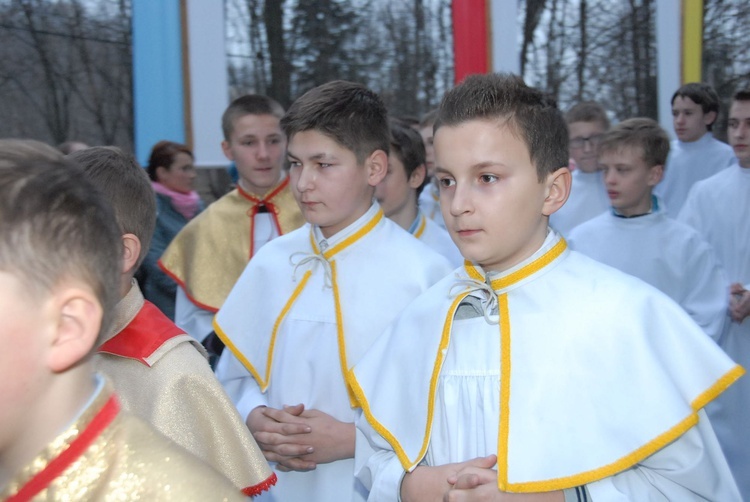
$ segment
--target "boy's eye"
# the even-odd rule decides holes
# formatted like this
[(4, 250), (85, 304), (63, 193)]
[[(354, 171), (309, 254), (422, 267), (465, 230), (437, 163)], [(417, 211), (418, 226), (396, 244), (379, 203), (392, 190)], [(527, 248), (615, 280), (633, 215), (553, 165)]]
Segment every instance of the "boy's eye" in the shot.
[(480, 176), (480, 178), (481, 182), (487, 184), (492, 183), (498, 180), (498, 176), (489, 174), (484, 174)]
[(289, 166), (292, 167), (297, 167), (301, 166), (301, 163), (297, 161), (289, 159), (288, 160)]
[(451, 178), (446, 177), (438, 180), (440, 186), (446, 188), (450, 187), (454, 185), (455, 185), (455, 181)]
[(255, 141), (249, 140), (245, 141), (244, 140), (241, 144), (244, 146), (251, 146), (255, 144)]
[(325, 163), (320, 163), (318, 164), (320, 168), (326, 168), (331, 166), (333, 164)]

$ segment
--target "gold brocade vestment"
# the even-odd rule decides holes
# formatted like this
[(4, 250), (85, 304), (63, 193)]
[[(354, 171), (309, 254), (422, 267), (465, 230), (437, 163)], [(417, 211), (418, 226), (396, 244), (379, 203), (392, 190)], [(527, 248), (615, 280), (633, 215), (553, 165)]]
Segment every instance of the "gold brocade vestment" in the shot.
[(180, 285), (192, 302), (200, 308), (213, 312), (218, 311), (250, 259), (257, 250), (253, 248), (254, 216), (261, 212), (270, 212), (278, 235), (283, 235), (303, 225), (304, 219), (291, 191), (289, 178), (285, 177), (282, 181), (262, 197), (247, 193), (239, 187), (212, 204), (198, 216), (189, 222), (170, 244), (159, 261), (159, 266)]
[(208, 466), (156, 432), (137, 418), (120, 411), (119, 403), (110, 389), (105, 387), (76, 421), (58, 436), (32, 461), (21, 470), (0, 493), (0, 499), (10, 502), (37, 500), (69, 501), (74, 500), (99, 501), (174, 501), (197, 500), (226, 501), (244, 500), (243, 494), (225, 478)]

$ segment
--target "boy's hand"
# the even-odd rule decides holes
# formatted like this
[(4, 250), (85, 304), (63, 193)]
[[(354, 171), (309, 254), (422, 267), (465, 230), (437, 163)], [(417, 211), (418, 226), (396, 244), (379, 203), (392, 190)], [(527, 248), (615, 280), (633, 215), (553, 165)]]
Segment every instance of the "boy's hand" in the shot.
[(470, 465), (465, 467), (456, 473), (447, 478), (447, 482), (454, 489), (463, 490), (472, 489), (484, 484), (491, 484), (497, 487), (497, 473), (493, 468), (497, 461), (496, 455), (490, 455), (482, 459), (485, 467), (481, 467), (476, 465)]
[[(405, 475), (401, 485), (401, 496), (402, 502), (411, 502), (442, 501), (452, 487), (448, 482), (449, 478), (456, 479), (459, 472), (467, 468), (490, 469), (496, 462), (496, 457), (494, 455), (487, 457), (480, 457), (465, 462), (449, 464), (438, 466), (418, 466), (412, 472)], [(495, 481), (497, 475), (493, 471)]]
[(750, 315), (750, 291), (746, 290), (740, 283), (735, 283), (730, 286), (730, 296), (729, 309), (730, 315), (733, 321), (740, 323)]
[(246, 424), (254, 437), (265, 457), (270, 462), (276, 462), (280, 471), (296, 470), (301, 471), (308, 471), (316, 468), (315, 462), (302, 457), (311, 454), (314, 446), (307, 442), (307, 436), (310, 432), (310, 426), (298, 417), (304, 410), (304, 404), (286, 407), (282, 410), (263, 406), (255, 407), (247, 417)]
[(497, 472), (492, 468), (498, 460), (494, 454), (480, 459), (485, 466), (475, 465), (468, 465), (454, 475), (448, 477), (448, 483), (453, 486), (444, 494), (443, 502), (485, 501), (506, 502), (564, 502), (564, 495), (562, 491), (543, 493), (526, 493), (522, 494), (503, 492), (498, 489), (497, 482)]
[(305, 456), (306, 460), (317, 463), (327, 463), (342, 459), (354, 457), (355, 443), (355, 427), (353, 423), (342, 422), (319, 410), (304, 410), (299, 416), (303, 423), (311, 430), (305, 437), (305, 443), (312, 446), (313, 451)]

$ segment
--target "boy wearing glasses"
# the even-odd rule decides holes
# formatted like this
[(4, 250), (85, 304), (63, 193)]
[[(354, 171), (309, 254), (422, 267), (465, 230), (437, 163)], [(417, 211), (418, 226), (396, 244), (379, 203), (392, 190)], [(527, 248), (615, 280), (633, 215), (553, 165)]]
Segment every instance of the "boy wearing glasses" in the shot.
[(570, 155), (577, 168), (572, 175), (572, 183), (571, 194), (563, 207), (551, 216), (550, 221), (551, 226), (564, 235), (578, 225), (606, 211), (609, 205), (597, 159), (598, 155), (598, 146), (602, 136), (609, 128), (609, 121), (605, 111), (598, 103), (589, 101), (577, 104), (568, 111), (565, 117), (568, 126)]
[(727, 302), (725, 293), (727, 281), (711, 247), (698, 232), (686, 225), (667, 216), (661, 206), (661, 200), (652, 194), (654, 187), (662, 178), (670, 144), (667, 134), (654, 120), (646, 118), (634, 118), (623, 121), (604, 134), (599, 145), (599, 161), (611, 209), (573, 229), (568, 240), (572, 248), (596, 260), (639, 278), (660, 290), (678, 303), (709, 336), (718, 341), (723, 328)]

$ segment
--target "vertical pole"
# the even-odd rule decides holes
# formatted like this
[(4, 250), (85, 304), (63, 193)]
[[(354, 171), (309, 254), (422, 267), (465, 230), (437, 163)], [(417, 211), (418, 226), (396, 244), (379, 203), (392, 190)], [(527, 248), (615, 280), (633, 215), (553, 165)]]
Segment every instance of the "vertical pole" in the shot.
[(133, 88), (135, 139), (136, 158), (145, 165), (152, 147), (158, 140), (169, 140), (184, 143), (185, 138), (180, 13), (179, 0), (133, 0)]
[(702, 82), (702, 58), (703, 24), (703, 0), (683, 0), (682, 39), (682, 79), (683, 83), (696, 82)]
[(479, 73), (487, 73), (489, 65), (487, 12), (488, 8), (487, 0), (453, 0), (452, 5), (454, 52), (454, 82), (459, 84), (467, 75)]
[(682, 54), (681, 47), (681, 0), (661, 0), (656, 3), (656, 26), (657, 48), (658, 112), (660, 126), (674, 139), (674, 133), (672, 121), (670, 100), (672, 95), (681, 86), (681, 58)]
[(520, 73), (520, 50), (518, 38), (519, 25), (518, 14), (518, 1), (489, 0), (489, 19), (491, 38), (491, 71), (502, 72)]

